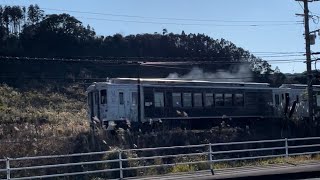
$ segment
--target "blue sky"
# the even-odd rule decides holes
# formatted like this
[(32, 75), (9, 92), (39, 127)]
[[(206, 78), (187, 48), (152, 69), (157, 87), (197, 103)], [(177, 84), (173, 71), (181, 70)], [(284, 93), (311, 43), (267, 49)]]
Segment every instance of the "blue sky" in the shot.
[[(303, 21), (302, 17), (295, 16), (296, 13), (303, 13), (302, 7), (294, 0), (192, 0), (163, 0), (159, 1), (149, 0), (48, 0), (0, 0), (2, 5), (23, 5), (38, 4), (41, 8), (45, 8), (46, 14), (66, 12), (78, 18), (85, 25), (89, 24), (94, 28), (98, 35), (111, 35), (116, 33), (120, 33), (124, 35), (140, 33), (148, 33), (161, 32), (164, 27), (170, 32), (179, 33), (183, 30), (187, 33), (204, 33), (215, 39), (223, 38), (228, 40), (262, 58), (269, 61), (273, 68), (277, 65), (283, 73), (296, 73), (305, 71), (306, 67), (304, 63), (300, 62), (281, 63), (272, 62), (272, 60), (282, 60), (303, 59), (303, 56), (288, 56), (285, 54), (270, 54), (265, 52), (305, 52), (305, 47), (303, 34), (305, 27), (301, 24), (294, 24), (298, 21)], [(320, 14), (320, 2), (314, 2), (309, 4), (312, 14)], [(82, 11), (117, 15), (144, 16), (142, 18), (123, 16), (116, 16), (78, 13), (69, 11)], [(312, 46), (312, 51), (316, 52), (320, 51), (319, 44), (319, 37), (317, 37), (316, 45)], [(315, 24), (311, 19), (310, 24), (311, 31), (320, 28), (320, 24)], [(151, 23), (123, 22), (124, 21), (155, 22), (157, 23)], [(198, 21), (188, 20), (181, 21), (177, 19), (194, 19)], [(177, 20), (160, 19), (158, 18), (175, 18)], [(48, 9), (58, 9), (62, 11), (50, 10)], [(283, 57), (268, 57), (270, 56), (285, 56)], [(288, 25), (274, 25), (276, 24), (290, 24)], [(259, 24), (259, 26), (247, 26)], [(199, 21), (200, 20), (211, 20), (209, 21)]]

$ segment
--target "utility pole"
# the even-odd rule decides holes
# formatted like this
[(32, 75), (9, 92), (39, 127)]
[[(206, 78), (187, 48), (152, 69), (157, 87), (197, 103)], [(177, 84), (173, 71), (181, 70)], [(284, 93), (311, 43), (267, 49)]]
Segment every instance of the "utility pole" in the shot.
[(304, 16), (305, 34), (305, 38), (306, 56), (307, 76), (307, 88), (308, 96), (309, 114), (309, 123), (312, 123), (313, 121), (313, 111), (314, 107), (313, 100), (313, 95), (312, 82), (313, 76), (311, 66), (311, 50), (310, 39), (309, 20), (309, 13), (308, 2), (310, 2), (310, 0), (296, 0), (299, 1), (303, 1), (304, 5)]

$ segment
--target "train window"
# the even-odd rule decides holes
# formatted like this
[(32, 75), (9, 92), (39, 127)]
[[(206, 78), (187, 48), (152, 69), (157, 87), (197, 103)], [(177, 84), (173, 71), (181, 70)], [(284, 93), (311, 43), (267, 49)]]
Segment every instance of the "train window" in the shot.
[(194, 107), (202, 107), (202, 93), (194, 93), (193, 95), (193, 99)]
[(154, 103), (155, 107), (164, 107), (164, 93), (160, 92), (155, 92), (154, 95)]
[(93, 94), (91, 91), (88, 95), (88, 106), (91, 107), (92, 105)]
[(119, 92), (119, 104), (122, 105), (124, 104), (124, 93), (123, 92)]
[(215, 94), (215, 100), (216, 106), (223, 106), (224, 105), (224, 101), (223, 94)]
[(100, 92), (101, 100), (101, 104), (107, 104), (107, 91), (105, 90), (101, 90)]
[(172, 93), (172, 97), (173, 107), (181, 107), (181, 93)]
[(277, 94), (275, 94), (275, 104), (278, 105), (280, 104), (280, 96)]
[(290, 96), (289, 95), (289, 93), (285, 93), (285, 97), (287, 100)]
[(99, 101), (99, 99), (98, 92), (95, 92), (94, 95), (95, 104), (98, 105)]
[(138, 96), (137, 92), (132, 92), (132, 105), (137, 105), (138, 98), (137, 94)]
[(224, 97), (224, 105), (227, 106), (231, 106), (233, 105), (232, 101), (233, 103), (233, 99), (232, 96), (233, 98), (232, 94), (225, 94)]
[(183, 93), (183, 106), (186, 107), (192, 107), (192, 98), (191, 93)]
[(299, 103), (299, 95), (296, 95), (296, 102)]
[(214, 104), (214, 95), (211, 93), (205, 93), (205, 106), (208, 107), (212, 107)]
[(234, 97), (234, 105), (237, 106), (244, 106), (244, 98), (243, 94), (235, 94)]

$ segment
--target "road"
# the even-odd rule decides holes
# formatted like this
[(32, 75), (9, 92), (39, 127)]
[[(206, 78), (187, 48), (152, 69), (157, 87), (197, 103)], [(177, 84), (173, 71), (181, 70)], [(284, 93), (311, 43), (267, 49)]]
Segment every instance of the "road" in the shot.
[(190, 173), (178, 174), (173, 174), (161, 176), (142, 177), (132, 178), (126, 178), (132, 180), (138, 179), (143, 180), (147, 180), (151, 179), (156, 180), (171, 180), (175, 179), (194, 180), (205, 180), (228, 179), (255, 179), (259, 178), (259, 180), (264, 179), (300, 179), (313, 178), (320, 177), (320, 161), (316, 162), (312, 162), (303, 164), (283, 164), (279, 165), (259, 166), (248, 166), (244, 167), (223, 169), (215, 171), (215, 175), (212, 175), (210, 171), (202, 171)]

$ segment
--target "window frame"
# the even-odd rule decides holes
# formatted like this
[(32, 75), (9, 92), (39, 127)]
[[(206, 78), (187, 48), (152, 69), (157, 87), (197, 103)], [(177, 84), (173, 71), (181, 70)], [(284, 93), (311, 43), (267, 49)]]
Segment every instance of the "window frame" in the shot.
[(94, 94), (94, 104), (97, 105), (100, 103), (99, 100), (99, 93), (100, 92), (96, 91), (92, 94)]
[[(236, 106), (240, 107), (244, 107), (245, 101), (244, 94), (242, 93), (236, 93), (234, 94), (233, 95), (233, 105)], [(238, 100), (238, 99), (237, 95), (241, 95), (242, 96), (241, 99), (241, 104), (239, 104), (237, 100)]]
[[(193, 107), (198, 108), (202, 108), (203, 106), (203, 94), (198, 92), (195, 92), (195, 94), (194, 92), (192, 96), (193, 100)], [(200, 94), (200, 98), (196, 98), (196, 96), (199, 96)]]
[(275, 105), (280, 105), (280, 95), (279, 94), (275, 94), (274, 99), (275, 97)]
[[(225, 106), (224, 101), (224, 94), (222, 93), (215, 93), (215, 107), (224, 107)], [(221, 95), (221, 98), (220, 103), (222, 104), (217, 104), (220, 102), (218, 101), (217, 101), (219, 96)]]
[(100, 104), (105, 105), (103, 104), (107, 104), (107, 90), (106, 89), (102, 89), (101, 91), (100, 89)]
[(119, 92), (119, 105), (124, 105), (124, 92)]
[(88, 95), (88, 99), (87, 97), (88, 101), (88, 105), (89, 107), (93, 106), (93, 99), (94, 97), (93, 92), (89, 92)]
[[(172, 92), (171, 96), (172, 94), (172, 107), (177, 108), (182, 107), (182, 93), (176, 92)], [(179, 105), (177, 105), (177, 101), (174, 101), (174, 96), (175, 98), (174, 94), (179, 95), (180, 98)], [(176, 97), (178, 97), (177, 95)]]
[[(191, 108), (193, 106), (192, 97), (192, 93), (190, 92), (185, 92), (183, 93), (182, 94), (182, 106), (186, 108)], [(186, 102), (187, 102), (185, 97), (187, 96), (185, 95), (188, 95), (189, 101), (188, 102), (188, 106), (186, 106)]]
[[(233, 105), (233, 94), (231, 93), (224, 93), (224, 106), (227, 107), (232, 107)], [(230, 95), (232, 96), (229, 96)]]
[[(210, 107), (214, 107), (215, 105), (215, 94), (213, 93), (205, 92), (204, 95), (204, 107), (208, 107), (206, 108)], [(212, 101), (210, 105), (206, 102), (209, 102), (207, 101), (208, 97), (212, 97)], [(207, 95), (211, 95), (212, 96), (207, 96)]]
[(134, 106), (136, 106), (138, 103), (138, 93), (137, 92), (133, 92), (131, 93), (131, 97), (132, 103), (130, 103)]
[[(164, 92), (154, 92), (153, 96), (154, 94), (154, 107), (157, 108), (161, 108), (165, 107), (165, 99)], [(161, 101), (158, 103), (160, 103), (158, 107), (158, 104), (156, 100), (156, 94), (161, 94)], [(161, 103), (162, 101), (162, 105)]]

